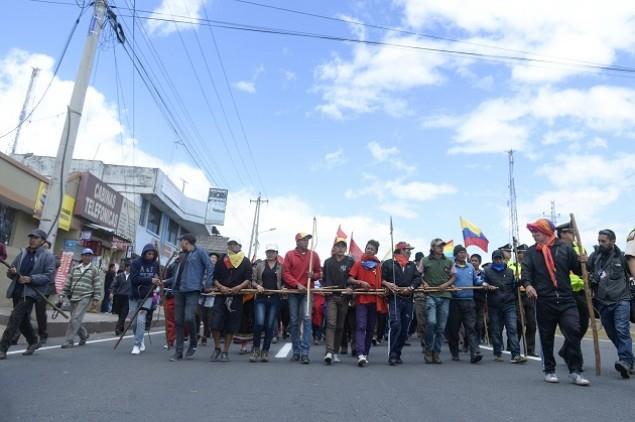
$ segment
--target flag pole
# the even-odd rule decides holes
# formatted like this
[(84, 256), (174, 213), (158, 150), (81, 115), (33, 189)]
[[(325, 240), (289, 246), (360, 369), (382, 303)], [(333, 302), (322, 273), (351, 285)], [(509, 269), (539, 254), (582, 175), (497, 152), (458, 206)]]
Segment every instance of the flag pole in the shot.
[(313, 272), (312, 270), (313, 268), (314, 250), (317, 245), (317, 222), (316, 217), (313, 217), (313, 223), (312, 234), (309, 253), (310, 253), (309, 260), (309, 265), (307, 279), (307, 288), (306, 313), (306, 317), (311, 318), (311, 287)]

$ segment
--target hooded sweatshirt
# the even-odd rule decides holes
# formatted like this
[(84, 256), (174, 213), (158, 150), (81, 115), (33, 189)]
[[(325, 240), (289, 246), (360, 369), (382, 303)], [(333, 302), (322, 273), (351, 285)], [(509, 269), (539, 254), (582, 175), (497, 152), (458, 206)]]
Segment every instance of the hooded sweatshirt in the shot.
[[(130, 295), (131, 299), (142, 299), (153, 289), (152, 278), (159, 276), (159, 264), (157, 260), (158, 252), (156, 248), (151, 244), (147, 244), (143, 249), (141, 256), (133, 261), (131, 265), (130, 278), (130, 284), (131, 288)], [(155, 258), (151, 260), (145, 260), (145, 254), (149, 251), (155, 251)]]

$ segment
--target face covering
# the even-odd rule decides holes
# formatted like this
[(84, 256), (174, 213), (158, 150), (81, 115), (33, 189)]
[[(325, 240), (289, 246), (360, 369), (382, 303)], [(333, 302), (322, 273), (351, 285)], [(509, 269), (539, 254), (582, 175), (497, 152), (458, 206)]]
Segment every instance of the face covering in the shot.
[(498, 272), (502, 272), (506, 268), (506, 264), (503, 262), (499, 263), (495, 263), (491, 264), (492, 269)]

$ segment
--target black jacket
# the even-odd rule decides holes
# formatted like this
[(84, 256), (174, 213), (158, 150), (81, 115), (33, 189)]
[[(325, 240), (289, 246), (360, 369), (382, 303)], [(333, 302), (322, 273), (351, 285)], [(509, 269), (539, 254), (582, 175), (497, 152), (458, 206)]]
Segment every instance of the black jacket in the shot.
[(112, 289), (112, 294), (115, 295), (130, 296), (130, 273), (128, 274), (128, 278), (126, 278), (125, 272), (122, 272), (116, 276), (114, 281), (111, 287)]
[(593, 252), (589, 258), (589, 275), (595, 291), (595, 298), (603, 305), (611, 305), (624, 300), (630, 300), (630, 286), (629, 277), (627, 273), (628, 267), (623, 253), (616, 245), (613, 250), (608, 254), (604, 254), (598, 251)]
[(555, 299), (561, 303), (575, 301), (570, 280), (570, 271), (581, 276), (581, 267), (578, 261), (578, 256), (570, 245), (569, 245), (557, 239), (551, 249), (552, 254), (556, 268), (555, 273), (557, 284), (557, 290), (554, 286), (547, 269), (543, 255), (536, 250), (536, 245), (532, 245), (525, 254), (525, 258), (522, 264), (522, 284), (525, 286), (532, 286), (536, 289), (538, 296), (538, 301), (544, 298)]
[(346, 288), (348, 285), (348, 279), (350, 271), (354, 263), (354, 259), (349, 256), (344, 256), (343, 260), (339, 262), (333, 257), (328, 258), (324, 263), (323, 271), (322, 286), (325, 287), (329, 287)]
[(252, 266), (250, 261), (245, 257), (241, 263), (237, 268), (228, 268), (228, 264), (226, 264), (227, 255), (224, 255), (216, 264), (214, 270), (214, 280), (218, 281), (222, 285), (226, 287), (232, 288), (237, 286), (248, 280), (252, 280)]
[[(421, 273), (417, 270), (415, 262), (410, 261), (404, 268), (392, 259), (388, 259), (382, 263), (382, 279), (395, 284), (399, 287), (407, 287), (418, 288), (421, 284)], [(395, 278), (393, 281), (393, 266)]]
[(496, 287), (496, 290), (487, 292), (487, 302), (489, 307), (501, 308), (511, 303), (515, 303), (517, 294), (516, 290), (518, 286), (515, 279), (513, 271), (508, 267), (499, 272), (494, 270), (491, 265), (485, 268), (482, 273), (483, 282)]

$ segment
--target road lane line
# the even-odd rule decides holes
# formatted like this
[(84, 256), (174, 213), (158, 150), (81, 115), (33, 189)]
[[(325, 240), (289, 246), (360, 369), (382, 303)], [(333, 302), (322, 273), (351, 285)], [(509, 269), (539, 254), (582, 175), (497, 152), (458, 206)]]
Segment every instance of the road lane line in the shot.
[[(536, 361), (540, 362), (541, 360), (541, 358), (532, 356), (527, 356), (527, 359)], [(488, 346), (479, 345), (480, 348), (485, 350), (492, 351), (493, 351), (493, 348)], [(503, 351), (501, 352), (507, 355), (511, 355), (511, 352), (507, 351)]]
[[(102, 339), (90, 340), (85, 343), (87, 344), (93, 344), (107, 342), (115, 341), (119, 339), (118, 335), (117, 337), (106, 338)], [(57, 349), (61, 349), (61, 345), (55, 345), (51, 346), (46, 346), (38, 348), (36, 351), (44, 351)], [(8, 352), (7, 355), (11, 355), (18, 354), (22, 353), (26, 351), (26, 349), (17, 350)], [(160, 331), (153, 331), (145, 335), (165, 334), (165, 329)], [(134, 335), (128, 335), (122, 339), (130, 339), (134, 338)], [(80, 347), (79, 345), (74, 347)]]
[(292, 343), (286, 343), (277, 353), (274, 358), (282, 359), (286, 359), (288, 355), (292, 348)]

